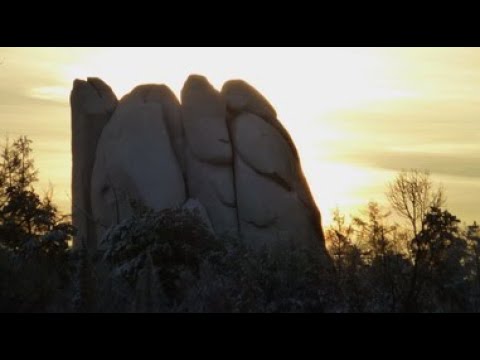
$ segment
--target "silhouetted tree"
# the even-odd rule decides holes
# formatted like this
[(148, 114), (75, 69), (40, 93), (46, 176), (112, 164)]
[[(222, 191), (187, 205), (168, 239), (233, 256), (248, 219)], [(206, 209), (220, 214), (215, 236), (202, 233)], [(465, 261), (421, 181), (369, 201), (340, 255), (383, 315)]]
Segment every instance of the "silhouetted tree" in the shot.
[(364, 273), (366, 266), (364, 259), (365, 255), (364, 250), (358, 246), (358, 229), (352, 224), (347, 224), (345, 216), (340, 213), (339, 209), (335, 209), (333, 216), (333, 223), (326, 231), (326, 237), (327, 247), (333, 259), (335, 270), (334, 281), (336, 285), (338, 300), (341, 304), (344, 311), (362, 312), (366, 310), (368, 295), (368, 284), (365, 280)]
[(399, 173), (392, 183), (389, 184), (388, 190), (386, 195), (393, 209), (402, 217), (408, 221), (415, 237), (423, 228), (424, 220), (428, 212), (431, 207), (441, 208), (445, 203), (445, 197), (441, 186), (435, 190), (428, 171), (421, 171), (414, 169), (409, 171), (403, 170)]
[(353, 218), (353, 222), (357, 233), (357, 241), (360, 245), (365, 261), (368, 266), (364, 274), (365, 279), (369, 284), (370, 293), (369, 296), (371, 302), (370, 306), (372, 310), (379, 311), (389, 311), (394, 312), (399, 310), (400, 300), (405, 287), (405, 278), (404, 274), (409, 270), (410, 264), (400, 250), (401, 246), (398, 247), (397, 226), (389, 223), (390, 212), (384, 210), (377, 202), (369, 202), (364, 216), (358, 216)]
[(341, 214), (339, 209), (337, 207), (333, 213), (333, 221), (331, 226), (326, 230), (326, 243), (334, 262), (337, 273), (343, 274), (346, 264), (347, 257), (353, 246), (352, 239), (354, 231), (352, 226), (346, 224), (345, 215)]
[(387, 236), (397, 228), (395, 226), (387, 224), (390, 213), (382, 211), (380, 205), (376, 202), (369, 202), (366, 211), (366, 218), (358, 216), (354, 217), (353, 220), (358, 233), (357, 235), (358, 241), (366, 251), (366, 255), (371, 259), (378, 257), (384, 257), (390, 252), (393, 245)]
[(52, 203), (51, 194), (47, 194), (43, 199), (37, 194), (33, 186), (37, 179), (38, 172), (34, 166), (34, 162), (31, 155), (31, 140), (22, 135), (10, 145), (7, 139), (1, 155), (0, 172), (0, 244), (15, 252), (24, 253), (35, 248), (41, 249), (42, 251), (57, 255), (64, 254), (68, 246), (67, 242), (73, 233), (73, 228), (64, 217), (60, 216), (57, 207)]
[(412, 247), (414, 255), (414, 265), (409, 292), (406, 298), (406, 311), (417, 311), (422, 310), (422, 305), (429, 305), (424, 303), (436, 299), (442, 301), (448, 301), (451, 309), (457, 309), (462, 308), (464, 300), (459, 287), (465, 284), (464, 260), (467, 255), (467, 244), (461, 236), (459, 226), (460, 221), (447, 210), (443, 211), (439, 208), (432, 206), (430, 212), (426, 214), (422, 230), (412, 241)]
[(473, 307), (475, 311), (480, 311), (480, 226), (475, 222), (466, 228), (466, 234), (465, 234), (471, 255), (473, 271), (472, 297)]
[(68, 242), (73, 232), (73, 228), (66, 218), (60, 215), (51, 198), (51, 193), (46, 195), (42, 199), (36, 192), (33, 185), (37, 180), (37, 174), (32, 157), (31, 140), (24, 136), (18, 138), (11, 145), (7, 140), (1, 151), (0, 174), (0, 248), (1, 256), (6, 265), (12, 272), (0, 297), (11, 299), (4, 305), (11, 311), (59, 311), (53, 305), (59, 298), (64, 290), (68, 287), (70, 267), (68, 259)]

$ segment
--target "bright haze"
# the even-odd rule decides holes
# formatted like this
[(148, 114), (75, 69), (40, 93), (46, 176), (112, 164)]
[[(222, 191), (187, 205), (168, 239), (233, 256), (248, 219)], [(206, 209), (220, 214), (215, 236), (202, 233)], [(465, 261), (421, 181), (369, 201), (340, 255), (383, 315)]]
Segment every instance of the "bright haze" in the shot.
[(69, 95), (74, 78), (100, 77), (111, 86), (119, 98), (141, 83), (165, 83), (178, 95), (187, 76), (193, 73), (205, 75), (218, 90), (226, 80), (240, 78), (250, 83), (266, 96), (278, 112), (279, 118), (291, 134), (299, 150), (304, 171), (326, 224), (330, 223), (331, 211), (338, 206), (343, 212), (354, 214), (371, 200), (384, 203), (386, 184), (401, 169), (417, 168), (430, 170), (433, 180), (443, 184), (447, 194), (449, 210), (465, 222), (480, 220), (480, 49), (458, 48), (0, 48), (0, 135), (12, 138), (25, 134), (32, 139), (36, 165), (40, 172), (39, 190), (47, 190), (50, 182), (54, 189), (54, 199), (63, 212), (70, 212), (71, 146)]

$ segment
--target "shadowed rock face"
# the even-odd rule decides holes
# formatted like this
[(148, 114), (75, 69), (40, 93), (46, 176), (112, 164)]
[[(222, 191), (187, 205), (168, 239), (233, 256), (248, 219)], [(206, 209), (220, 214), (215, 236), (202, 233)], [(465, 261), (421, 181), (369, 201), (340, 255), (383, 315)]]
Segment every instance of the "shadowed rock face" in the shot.
[(274, 108), (260, 93), (247, 83), (237, 80), (226, 82), (220, 93), (202, 76), (195, 75), (188, 78), (181, 92), (181, 104), (166, 85), (143, 85), (136, 88), (117, 104), (115, 96), (106, 84), (97, 79), (90, 79), (86, 82), (75, 81), (72, 96), (73, 191), (74, 225), (80, 229), (75, 242), (88, 235), (90, 247), (94, 249), (107, 228), (131, 215), (131, 202), (135, 201), (157, 210), (180, 206), (191, 207), (193, 203), (202, 210), (202, 215), (216, 234), (240, 237), (254, 247), (274, 247), (278, 245), (317, 246), (326, 254), (320, 216), (302, 171), (296, 148), (290, 136), (278, 119)]
[(181, 93), (182, 111), (182, 119), (186, 137), (185, 153), (187, 185), (189, 196), (198, 199), (205, 207), (215, 230), (219, 234), (227, 234), (234, 235), (238, 234), (238, 228), (233, 170), (232, 165), (232, 148), (226, 118), (226, 104), (223, 98), (203, 76), (190, 76), (186, 82)]
[(88, 78), (87, 81), (75, 80), (70, 98), (72, 122), (72, 195), (72, 212), (73, 222), (78, 230), (75, 243), (80, 243), (84, 240), (89, 247), (96, 246), (95, 224), (92, 220), (92, 210), (90, 198), (91, 190), (91, 180), (97, 144), (103, 129), (109, 120), (117, 105), (117, 99), (110, 87), (101, 80), (96, 78)]
[(120, 101), (112, 117), (104, 129), (97, 146), (95, 163), (92, 174), (91, 191), (92, 214), (97, 223), (97, 236), (100, 240), (106, 228), (119, 223), (123, 219), (131, 215), (131, 202), (135, 201), (156, 210), (179, 206), (186, 200), (184, 179), (182, 174), (181, 163), (175, 152), (176, 137), (181, 135), (180, 130), (169, 131), (168, 124), (179, 119), (177, 111), (165, 111), (178, 105), (169, 93), (158, 87), (152, 86), (148, 88), (140, 86)]

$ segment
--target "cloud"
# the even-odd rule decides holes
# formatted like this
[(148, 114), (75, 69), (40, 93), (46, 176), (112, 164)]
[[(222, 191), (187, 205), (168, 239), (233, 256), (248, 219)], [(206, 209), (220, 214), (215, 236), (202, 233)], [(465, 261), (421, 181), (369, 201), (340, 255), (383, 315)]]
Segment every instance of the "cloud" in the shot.
[(67, 103), (69, 98), (70, 89), (62, 86), (49, 86), (45, 87), (32, 88), (31, 92), (31, 97), (42, 100), (57, 102), (63, 103)]
[(415, 168), (428, 170), (434, 174), (439, 174), (477, 179), (480, 184), (480, 153), (466, 155), (464, 154), (441, 154), (414, 152), (383, 151), (379, 152), (369, 151), (362, 151), (354, 153), (345, 153), (340, 156), (342, 160), (364, 165), (388, 170), (399, 171), (403, 169), (410, 169)]

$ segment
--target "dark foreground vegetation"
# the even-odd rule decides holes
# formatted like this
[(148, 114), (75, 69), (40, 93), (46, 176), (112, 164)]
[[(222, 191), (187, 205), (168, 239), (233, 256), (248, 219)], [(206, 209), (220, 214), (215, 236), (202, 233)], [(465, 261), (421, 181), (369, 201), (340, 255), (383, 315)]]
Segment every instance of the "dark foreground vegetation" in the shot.
[(40, 197), (33, 187), (38, 177), (32, 160), (30, 141), (22, 137), (3, 147), (0, 163), (0, 312), (476, 312), (480, 310), (480, 227), (475, 224), (467, 226), (447, 210), (443, 190), (434, 188), (427, 173), (414, 170), (400, 173), (389, 186), (387, 195), (391, 208), (387, 209), (372, 201), (362, 215), (349, 219), (336, 210), (332, 224), (325, 232), (333, 267), (325, 268), (319, 252), (302, 250), (293, 246), (273, 252), (250, 249), (235, 239), (213, 237), (197, 213), (176, 209), (154, 212), (135, 203), (135, 215), (109, 230), (97, 253), (89, 254), (84, 245), (73, 251), (69, 245), (74, 232), (68, 217), (61, 216), (51, 200), (51, 193)]

